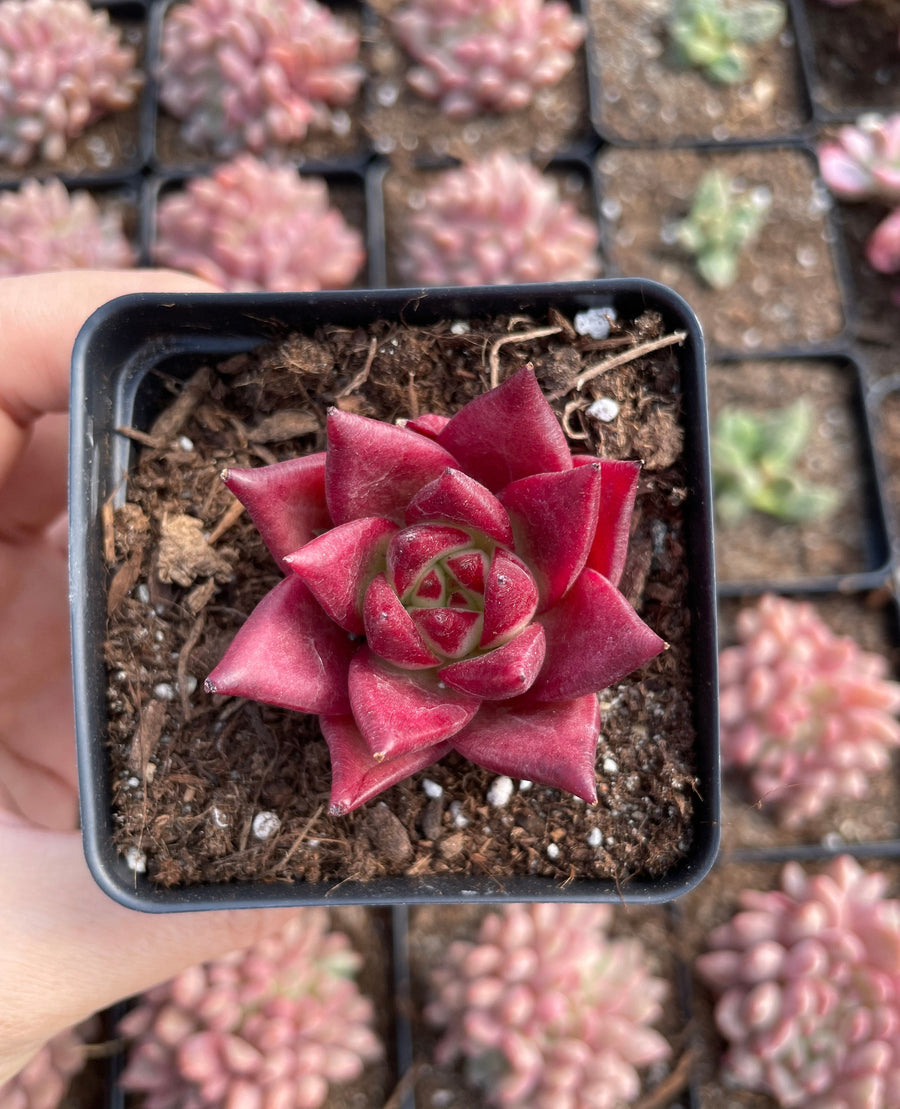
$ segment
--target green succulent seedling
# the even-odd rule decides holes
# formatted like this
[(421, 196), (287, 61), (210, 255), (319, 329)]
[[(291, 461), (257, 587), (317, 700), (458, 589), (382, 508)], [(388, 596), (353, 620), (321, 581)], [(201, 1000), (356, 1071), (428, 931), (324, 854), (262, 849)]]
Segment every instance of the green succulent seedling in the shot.
[(841, 496), (834, 488), (808, 483), (797, 473), (797, 461), (805, 447), (812, 429), (813, 411), (808, 402), (801, 399), (785, 407), (758, 414), (737, 406), (724, 408), (712, 428), (711, 453), (716, 513), (722, 524), (731, 525), (739, 522), (753, 509), (784, 521), (796, 523), (827, 516), (837, 507)]
[(676, 231), (677, 242), (694, 257), (697, 270), (705, 282), (715, 289), (725, 289), (737, 279), (739, 252), (756, 237), (768, 214), (771, 202), (769, 195), (762, 190), (744, 192), (737, 189), (730, 177), (718, 170), (711, 170), (703, 176), (693, 196), (691, 209), (687, 217), (678, 224)]
[(674, 0), (666, 23), (676, 64), (700, 69), (708, 79), (721, 83), (731, 84), (741, 81), (748, 75), (748, 46), (769, 41), (779, 33), (786, 21), (786, 7), (782, 0)]

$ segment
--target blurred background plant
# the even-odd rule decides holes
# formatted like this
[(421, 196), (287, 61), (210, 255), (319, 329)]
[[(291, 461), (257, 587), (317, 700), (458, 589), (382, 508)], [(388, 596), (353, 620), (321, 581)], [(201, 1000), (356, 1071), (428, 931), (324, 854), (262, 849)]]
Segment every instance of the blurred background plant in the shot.
[(740, 254), (758, 235), (766, 219), (771, 203), (770, 193), (764, 189), (743, 190), (721, 170), (713, 169), (704, 174), (694, 193), (689, 214), (675, 228), (676, 242), (694, 258), (697, 271), (706, 283), (715, 289), (724, 289), (734, 284), (738, 276)]
[(813, 410), (809, 402), (801, 398), (787, 406), (757, 413), (739, 406), (725, 407), (714, 422), (711, 434), (711, 454), (716, 512), (719, 522), (726, 527), (738, 524), (751, 510), (767, 514), (787, 522), (796, 522), (828, 516), (837, 506), (841, 497), (835, 489), (805, 481), (797, 466), (813, 427)]
[(749, 46), (764, 44), (779, 34), (786, 21), (786, 5), (780, 0), (673, 0), (667, 16), (667, 29), (672, 49), (671, 53), (673, 64), (700, 69), (709, 80), (725, 84), (733, 84), (744, 80), (749, 70)]
[(87, 190), (69, 191), (59, 178), (53, 177), (43, 182), (28, 178), (18, 189), (0, 191), (0, 275), (35, 273), (75, 268), (112, 269), (126, 268), (135, 264), (136, 254), (124, 230), (122, 207), (114, 204), (101, 205)]
[(4, 0), (0, 5), (0, 162), (22, 167), (38, 156), (55, 163), (64, 158), (69, 142), (106, 113), (119, 111), (132, 105), (143, 82), (134, 48), (123, 43), (119, 30), (112, 25), (107, 10), (93, 8), (84, 0)]
[(293, 166), (268, 164), (247, 152), (217, 166), (211, 175), (192, 178), (184, 188), (162, 195), (158, 205), (154, 258), (158, 264), (194, 273), (229, 291), (291, 291), (342, 288), (352, 283), (366, 260), (362, 237), (330, 203), (327, 183), (319, 177), (301, 176)]

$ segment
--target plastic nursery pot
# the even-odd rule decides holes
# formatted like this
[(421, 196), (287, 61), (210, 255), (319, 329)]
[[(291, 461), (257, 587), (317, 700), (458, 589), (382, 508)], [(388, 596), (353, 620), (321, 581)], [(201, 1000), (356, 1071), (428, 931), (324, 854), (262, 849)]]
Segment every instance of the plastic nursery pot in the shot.
[[(455, 900), (671, 900), (696, 884), (711, 866), (717, 849), (719, 809), (715, 597), (704, 358), (700, 325), (677, 293), (650, 281), (626, 279), (551, 285), (294, 294), (135, 295), (110, 302), (86, 323), (74, 350), (70, 487), (70, 550), (74, 687), (84, 843), (89, 866), (101, 887), (125, 905), (150, 911), (311, 903), (391, 904)], [(309, 452), (310, 446), (254, 445), (254, 428), (261, 416), (256, 387), (266, 351), (277, 350), (275, 418), (316, 430), (315, 409), (301, 381), (304, 364), (333, 377), (326, 403), (352, 409), (390, 384), (395, 352), (453, 349), (453, 376), (437, 362), (432, 367), (450, 392), (481, 391), (491, 326), (504, 377), (530, 358), (542, 373), (568, 376), (581, 348), (608, 358), (610, 346), (577, 335), (567, 320), (589, 307), (611, 308), (623, 328), (612, 350), (636, 343), (630, 366), (602, 374), (603, 391), (621, 389), (621, 409), (645, 412), (635, 424), (645, 465), (621, 589), (644, 596), (642, 615), (670, 645), (638, 694), (625, 680), (602, 694), (596, 807), (524, 781), (503, 802), (490, 795), (496, 776), (452, 755), (345, 816), (328, 814), (329, 769), (317, 718), (204, 694), (203, 680), (253, 606), (280, 576), (249, 522), (236, 515), (215, 474), (239, 456), (257, 462)], [(207, 477), (188, 476), (174, 485), (174, 513), (203, 516), (215, 501), (215, 542), (224, 546), (249, 529), (253, 537), (232, 550), (230, 569), (211, 567), (190, 588), (161, 583), (157, 545), (141, 571), (148, 533), (129, 491), (140, 485), (132, 468), (159, 444), (168, 445), (152, 457), (172, 474), (185, 459), (211, 467)], [(415, 374), (404, 365), (391, 394), (405, 414)], [(241, 394), (251, 406), (232, 416), (209, 408)], [(626, 425), (615, 416), (605, 430), (613, 449)], [(161, 620), (179, 616), (188, 623), (174, 640)], [(324, 368), (321, 343), (346, 344)], [(668, 586), (652, 576), (662, 561), (672, 568)], [(616, 818), (618, 833), (604, 836), (596, 821)], [(644, 327), (662, 337), (651, 360)], [(197, 385), (200, 367), (212, 368), (214, 384)], [(220, 625), (237, 621), (224, 641)], [(228, 808), (237, 793), (244, 808)]]

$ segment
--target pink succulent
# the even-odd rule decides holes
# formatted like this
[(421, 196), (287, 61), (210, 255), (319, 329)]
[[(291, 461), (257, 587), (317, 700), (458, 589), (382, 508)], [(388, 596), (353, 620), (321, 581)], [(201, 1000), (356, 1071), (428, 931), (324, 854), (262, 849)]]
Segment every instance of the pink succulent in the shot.
[(836, 637), (817, 615), (814, 606), (768, 595), (739, 614), (737, 628), (740, 644), (720, 652), (720, 718), (723, 767), (747, 773), (755, 796), (776, 809), (780, 823), (793, 828), (820, 814), (837, 798), (865, 798), (873, 778), (889, 770), (891, 749), (900, 744), (900, 724), (895, 717), (900, 707), (900, 683), (887, 679), (887, 659), (862, 649), (849, 637)]
[(250, 948), (186, 970), (171, 981), (148, 991), (120, 1023), (120, 1033), (132, 1041), (120, 1083), (126, 1091), (143, 1092), (142, 1109), (317, 1109), (326, 1102), (330, 1086), (359, 1078), (366, 1064), (380, 1058), (383, 1049), (373, 1029), (374, 1007), (353, 981), (362, 961), (342, 932), (329, 930), (327, 911), (313, 907), (299, 914), (279, 933)]
[(416, 64), (406, 78), (415, 92), (428, 99), (438, 101), (443, 112), (449, 117), (464, 117), (487, 111), (507, 112), (527, 107), (540, 89), (557, 84), (574, 65), (574, 53), (585, 38), (585, 24), (563, 0), (412, 0), (391, 19), (395, 33)]
[(840, 128), (836, 141), (823, 144), (818, 151), (820, 167), (825, 182), (838, 197), (850, 200), (879, 199), (894, 203), (900, 201), (900, 112), (885, 117), (872, 113), (859, 118), (855, 126), (847, 125)]
[(873, 269), (883, 273), (892, 274), (900, 271), (900, 207), (898, 207), (876, 226), (866, 245), (866, 256)]
[(486, 157), (440, 174), (433, 185), (425, 190), (422, 203), (409, 215), (399, 252), (398, 267), (405, 281), (423, 285), (472, 285), (586, 279), (597, 276), (599, 233), (595, 222), (579, 214), (573, 203), (560, 197), (557, 182), (527, 161), (499, 150)]
[(400, 427), (333, 409), (327, 418), (328, 451), (256, 469), (225, 471), (225, 482), (247, 508), (269, 549), (288, 574), (256, 607), (207, 681), (208, 692), (242, 696), (319, 716), (332, 759), (332, 812), (345, 813), (454, 750), (489, 770), (554, 786), (596, 801), (594, 759), (599, 727), (598, 692), (642, 665), (664, 647), (615, 587), (622, 571), (639, 464), (574, 456), (531, 368), (526, 367), (491, 391), (472, 400), (451, 418), (424, 415)]
[(698, 957), (697, 970), (716, 996), (715, 1020), (728, 1045), (724, 1063), (727, 1076), (736, 1085), (772, 1096), (783, 1109), (892, 1109), (900, 1104), (900, 902), (884, 898), (888, 883), (884, 873), (866, 874), (849, 855), (834, 860), (823, 874), (808, 876), (796, 862), (785, 865), (779, 891), (746, 890), (739, 896), (740, 912), (709, 935), (710, 951)]
[(610, 1109), (632, 1103), (642, 1092), (638, 1069), (666, 1059), (671, 1052), (667, 1041), (651, 1026), (660, 1018), (668, 984), (650, 973), (647, 954), (639, 939), (609, 937), (612, 909), (606, 905), (536, 904), (509, 906), (484, 918), (477, 942), (457, 941), (451, 943), (442, 962), (430, 973), (432, 1000), (426, 1008), (426, 1019), (446, 1032), (435, 1050), (439, 1064), (463, 1057), (468, 1075), (485, 1088), (489, 1104), (512, 1109)]
[(0, 1109), (58, 1109), (62, 1104), (72, 1080), (84, 1067), (87, 1057), (85, 1046), (86, 1039), (96, 1032), (94, 1020), (75, 1028), (69, 1029), (58, 1035), (42, 1047), (30, 1061), (14, 1078), (0, 1085)]
[(33, 179), (27, 180), (17, 189), (0, 192), (0, 276), (78, 268), (97, 269), (127, 268), (135, 263), (135, 252), (123, 230), (121, 212), (113, 207), (102, 208), (88, 192), (80, 190), (70, 194), (60, 179), (52, 178), (42, 184)]
[(337, 113), (355, 100), (365, 73), (359, 62), (359, 37), (355, 30), (317, 0), (190, 0), (172, 6), (164, 21), (159, 72), (161, 104), (183, 124), (182, 134), (189, 145), (227, 155), (245, 147), (257, 153), (303, 140), (310, 129), (330, 132), (341, 125)]
[(21, 167), (38, 155), (52, 162), (63, 159), (68, 143), (102, 115), (131, 106), (142, 83), (134, 50), (122, 43), (119, 32), (111, 26), (108, 11), (94, 9), (84, 0), (4, 0), (0, 5), (0, 161)]
[(184, 189), (164, 195), (158, 204), (155, 260), (159, 264), (194, 273), (230, 291), (303, 291), (346, 287), (353, 282), (366, 258), (360, 233), (347, 224), (342, 214), (330, 204), (327, 185), (322, 178), (304, 177), (289, 165), (270, 165), (246, 153), (218, 166), (210, 176), (193, 178)]

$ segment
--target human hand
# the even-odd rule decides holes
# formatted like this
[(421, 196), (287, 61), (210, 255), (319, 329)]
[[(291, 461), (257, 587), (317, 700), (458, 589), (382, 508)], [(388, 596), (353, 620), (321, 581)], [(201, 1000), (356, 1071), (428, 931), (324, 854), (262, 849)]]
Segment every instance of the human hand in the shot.
[(19, 1071), (46, 1040), (93, 1013), (199, 962), (251, 944), (284, 924), (293, 910), (279, 910), (147, 915), (123, 908), (105, 897), (88, 873), (77, 828), (77, 787), (72, 716), (65, 547), (66, 450), (69, 362), (75, 335), (92, 310), (116, 296), (141, 291), (216, 291), (201, 281), (169, 271), (135, 271), (62, 273), (0, 279), (0, 1084)]

